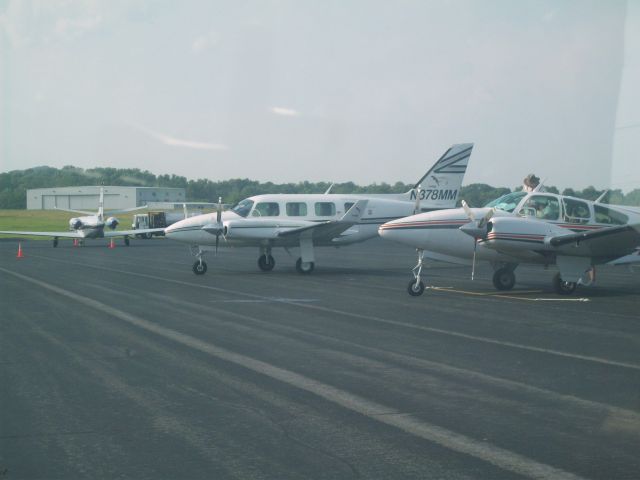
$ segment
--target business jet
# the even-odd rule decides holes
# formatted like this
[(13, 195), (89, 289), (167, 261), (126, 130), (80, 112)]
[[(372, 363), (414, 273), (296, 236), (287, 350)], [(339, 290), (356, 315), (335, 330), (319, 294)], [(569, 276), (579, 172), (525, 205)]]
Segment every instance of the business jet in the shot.
[[(70, 209), (65, 209), (54, 207), (57, 210), (85, 215), (69, 219), (69, 231), (63, 232), (27, 231), (0, 231), (0, 234), (53, 237), (53, 247), (57, 247), (60, 238), (68, 238), (77, 239), (82, 242), (86, 239), (124, 237), (124, 242), (127, 247), (130, 243), (129, 238), (130, 235), (154, 234), (153, 233), (163, 232), (164, 228), (145, 229), (117, 231), (115, 230), (119, 223), (118, 219), (112, 215), (105, 219), (104, 202), (104, 188), (100, 187), (99, 206), (97, 213)], [(141, 206), (128, 209), (110, 211), (109, 214), (124, 213), (147, 208), (147, 206)]]
[(332, 194), (328, 191), (323, 194), (273, 194), (252, 196), (241, 201), (230, 210), (222, 211), (220, 198), (217, 212), (197, 216), (180, 221), (164, 229), (166, 237), (192, 245), (192, 253), (197, 259), (193, 265), (194, 274), (201, 275), (207, 271), (207, 264), (202, 258), (207, 251), (217, 251), (221, 236), (226, 246), (255, 247), (259, 249), (258, 265), (261, 271), (272, 271), (275, 265), (272, 249), (277, 247), (290, 248), (299, 248), (300, 255), (296, 262), (296, 270), (302, 274), (312, 273), (315, 265), (315, 246), (343, 246), (365, 241), (377, 237), (377, 230), (382, 223), (414, 213), (455, 207), (472, 150), (474, 144), (456, 144), (447, 150), (410, 191), (400, 194)]
[(515, 270), (519, 263), (527, 263), (547, 265), (556, 264), (559, 271), (554, 278), (553, 285), (558, 294), (567, 295), (572, 294), (578, 283), (590, 284), (595, 274), (595, 265), (608, 263), (613, 264), (640, 265), (640, 209), (601, 203), (602, 195), (597, 201), (587, 201), (573, 197), (543, 192), (540, 187), (532, 192), (520, 191), (507, 194), (489, 203), (483, 208), (469, 208), (463, 201), (463, 208), (419, 214), (388, 222), (380, 226), (379, 234), (384, 238), (417, 248), (418, 262), (413, 271), (413, 277), (408, 286), (408, 292), (413, 296), (421, 295), (425, 288), (421, 278), (424, 257), (455, 263), (472, 262), (472, 279), (474, 274), (476, 258), (489, 261), (494, 268), (493, 283), (497, 290), (511, 290), (516, 283)]

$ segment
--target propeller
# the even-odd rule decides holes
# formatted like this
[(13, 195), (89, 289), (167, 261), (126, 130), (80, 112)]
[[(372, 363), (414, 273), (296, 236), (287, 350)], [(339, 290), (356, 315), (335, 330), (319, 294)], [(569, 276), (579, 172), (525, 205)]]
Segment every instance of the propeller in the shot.
[(419, 213), (421, 212), (420, 207), (420, 200), (421, 184), (416, 184), (414, 187), (415, 195), (416, 199), (415, 201), (414, 212), (413, 210), (414, 215)]
[(216, 216), (216, 224), (208, 224), (203, 226), (202, 229), (211, 234), (216, 235), (215, 250), (216, 255), (218, 250), (219, 245), (219, 241), (220, 235), (224, 235), (224, 225), (222, 222), (222, 212), (223, 206), (221, 197), (219, 197), (218, 200)]
[(486, 238), (488, 232), (486, 226), (496, 211), (492, 207), (480, 220), (476, 220), (475, 215), (466, 202), (462, 200), (462, 206), (470, 222), (460, 227), (460, 230), (474, 239), (474, 244), (471, 279), (474, 280), (478, 239)]

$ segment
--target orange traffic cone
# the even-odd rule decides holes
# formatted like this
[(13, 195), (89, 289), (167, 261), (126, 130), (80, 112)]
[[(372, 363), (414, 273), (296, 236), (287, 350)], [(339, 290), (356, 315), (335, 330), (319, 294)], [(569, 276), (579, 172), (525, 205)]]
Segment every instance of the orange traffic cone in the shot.
[(108, 248), (110, 249), (114, 249), (115, 247), (114, 239), (112, 238), (111, 238)]
[(23, 258), (25, 257), (22, 250), (21, 245), (21, 243), (19, 243), (19, 246), (17, 254), (17, 258)]

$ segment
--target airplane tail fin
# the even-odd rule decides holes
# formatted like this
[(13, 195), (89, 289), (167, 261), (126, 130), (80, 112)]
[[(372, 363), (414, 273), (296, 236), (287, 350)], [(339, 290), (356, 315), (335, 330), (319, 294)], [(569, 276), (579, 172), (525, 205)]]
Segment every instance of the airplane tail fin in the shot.
[(99, 200), (98, 217), (100, 221), (103, 221), (104, 217), (104, 188), (102, 185), (100, 188)]
[(404, 201), (415, 201), (419, 195), (419, 210), (424, 211), (439, 209), (454, 208), (458, 199), (461, 187), (474, 144), (470, 143), (452, 145), (415, 185), (412, 189), (404, 194)]

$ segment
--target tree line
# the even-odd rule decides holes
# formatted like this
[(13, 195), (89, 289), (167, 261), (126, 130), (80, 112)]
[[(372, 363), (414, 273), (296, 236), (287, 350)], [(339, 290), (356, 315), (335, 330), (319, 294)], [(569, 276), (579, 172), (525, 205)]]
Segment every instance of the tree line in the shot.
[[(156, 175), (146, 170), (132, 169), (100, 168), (84, 169), (71, 166), (66, 166), (60, 169), (52, 167), (43, 166), (24, 170), (17, 170), (0, 174), (0, 209), (26, 209), (26, 189), (95, 185), (132, 186), (185, 188), (187, 201), (211, 202), (222, 196), (224, 203), (234, 203), (253, 195), (271, 193), (323, 193), (330, 187), (330, 182), (305, 182), (279, 184), (271, 182), (260, 182), (248, 179), (234, 179), (215, 181), (204, 179), (189, 180), (185, 177), (174, 175)], [(495, 187), (485, 184), (471, 184), (462, 187), (459, 197), (474, 207), (482, 206), (501, 195), (508, 193), (513, 190), (505, 187)], [(359, 186), (352, 182), (334, 183), (331, 193), (403, 193), (412, 188), (411, 184), (397, 182), (392, 185), (384, 183)], [(607, 194), (606, 201), (613, 204), (640, 206), (640, 187), (625, 194), (620, 190), (612, 190)], [(567, 188), (561, 191), (555, 186), (546, 186), (546, 191), (592, 200), (597, 199), (602, 192), (590, 186), (582, 190)]]

